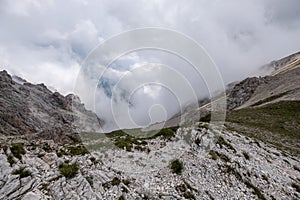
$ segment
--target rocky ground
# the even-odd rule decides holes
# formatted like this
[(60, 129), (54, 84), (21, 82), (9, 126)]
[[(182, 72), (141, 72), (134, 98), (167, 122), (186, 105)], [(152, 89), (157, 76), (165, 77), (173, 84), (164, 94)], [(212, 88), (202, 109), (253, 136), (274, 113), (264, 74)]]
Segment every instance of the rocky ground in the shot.
[[(113, 148), (108, 150), (88, 152), (81, 144), (59, 145), (50, 140), (38, 140), (29, 142), (28, 140), (2, 138), (0, 154), (0, 199), (128, 199), (296, 199), (300, 198), (300, 165), (299, 158), (290, 155), (262, 142), (257, 141), (226, 129), (219, 131), (208, 129), (206, 123), (201, 123), (196, 126), (185, 128), (179, 128), (174, 136), (170, 137), (161, 136), (146, 140), (138, 145), (134, 144), (131, 149)], [(23, 143), (24, 153), (20, 147), (16, 142)]]

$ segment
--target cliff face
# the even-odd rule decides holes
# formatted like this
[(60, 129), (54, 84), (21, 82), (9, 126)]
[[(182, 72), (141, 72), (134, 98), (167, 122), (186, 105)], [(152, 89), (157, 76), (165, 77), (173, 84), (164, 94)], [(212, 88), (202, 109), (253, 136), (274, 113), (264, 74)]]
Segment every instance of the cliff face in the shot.
[(100, 121), (96, 115), (84, 109), (84, 107), (80, 102), (79, 98), (72, 94), (65, 96), (62, 95), (57, 92), (53, 93), (43, 84), (39, 84), (35, 85), (24, 81), (17, 81), (10, 76), (6, 71), (0, 71), (0, 134), (8, 136), (21, 136), (27, 135), (24, 137), (42, 137), (45, 139), (52, 139), (57, 142), (65, 143), (80, 139), (77, 134), (78, 132), (96, 130)]
[(259, 85), (268, 81), (269, 78), (267, 77), (261, 78), (255, 77), (251, 77), (253, 78), (248, 78), (240, 82), (234, 86), (227, 96), (227, 108), (228, 110), (232, 110), (242, 105), (247, 101), (249, 100), (256, 90)]

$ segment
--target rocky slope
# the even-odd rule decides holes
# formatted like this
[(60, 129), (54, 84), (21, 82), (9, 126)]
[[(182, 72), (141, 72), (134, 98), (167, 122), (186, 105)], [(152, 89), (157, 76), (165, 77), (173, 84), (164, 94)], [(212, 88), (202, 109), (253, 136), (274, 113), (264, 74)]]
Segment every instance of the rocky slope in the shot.
[[(85, 199), (296, 199), (300, 197), (299, 184), (300, 179), (299, 158), (287, 154), (269, 145), (241, 135), (234, 131), (226, 130), (218, 132), (218, 138), (208, 150), (205, 141), (209, 140), (208, 135), (216, 134), (215, 130), (207, 129), (205, 123), (200, 123), (192, 127), (178, 129), (176, 135), (170, 139), (159, 137), (148, 140), (143, 144), (147, 151), (142, 150), (134, 145), (132, 149), (122, 149), (116, 148), (103, 152), (97, 151), (87, 152), (77, 144), (61, 146), (54, 143), (50, 140), (34, 141), (17, 141), (24, 143), (25, 152), (20, 159), (12, 156), (13, 144), (1, 147), (0, 154), (0, 199)], [(182, 170), (170, 167), (173, 159), (177, 159), (184, 165)], [(64, 167), (77, 166), (76, 170), (63, 171)], [(188, 134), (190, 138), (189, 143), (184, 139)], [(175, 149), (181, 149), (175, 153)]]
[[(228, 96), (229, 111), (225, 125), (221, 127), (211, 127), (205, 122), (198, 122), (186, 127), (166, 128), (148, 138), (137, 138), (120, 131), (104, 134), (93, 134), (99, 124), (99, 120), (93, 113), (86, 111), (78, 99), (73, 95), (64, 96), (50, 91), (43, 85), (33, 85), (19, 78), (13, 78), (4, 71), (0, 73), (0, 164), (0, 199), (33, 199), (100, 199), (171, 199), (300, 199), (300, 162), (299, 158), (300, 126), (300, 97), (298, 92), (299, 78), (299, 67), (265, 78), (249, 78), (236, 85)], [(81, 143), (76, 136), (80, 132), (87, 132), (80, 135)], [(142, 134), (141, 129), (130, 130)]]
[(65, 143), (74, 141), (79, 139), (78, 135), (75, 134), (84, 131), (89, 131), (97, 129), (100, 127), (98, 117), (93, 113), (84, 109), (84, 107), (80, 102), (79, 98), (71, 94), (65, 97), (57, 92), (53, 93), (43, 84), (33, 85), (18, 77), (12, 77), (5, 71), (0, 71), (0, 134), (7, 136), (11, 136), (38, 137), (42, 137), (45, 139), (52, 139), (57, 142)]

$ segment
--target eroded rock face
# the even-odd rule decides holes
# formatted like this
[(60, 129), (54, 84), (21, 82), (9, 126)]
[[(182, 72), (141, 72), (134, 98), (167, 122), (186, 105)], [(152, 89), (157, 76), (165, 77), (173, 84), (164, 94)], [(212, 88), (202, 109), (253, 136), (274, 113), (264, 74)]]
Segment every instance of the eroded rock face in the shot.
[[(35, 85), (27, 82), (15, 82), (9, 74), (5, 71), (0, 71), (0, 134), (7, 135), (30, 135), (35, 134), (35, 137), (43, 137), (46, 139), (52, 139), (57, 142), (63, 142), (61, 143), (71, 142), (78, 139), (79, 137), (73, 134), (79, 133), (82, 131), (97, 131), (100, 126), (100, 119), (93, 113), (85, 109), (79, 98), (74, 95), (69, 95), (65, 97), (57, 92), (53, 93), (43, 84), (39, 84)], [(75, 100), (73, 104), (73, 99)]]
[(266, 83), (271, 78), (267, 76), (265, 77), (256, 77), (248, 78), (242, 81), (235, 85), (231, 91), (229, 93), (227, 97), (227, 108), (228, 110), (232, 110), (242, 105), (251, 98), (254, 93), (259, 85), (263, 83)]

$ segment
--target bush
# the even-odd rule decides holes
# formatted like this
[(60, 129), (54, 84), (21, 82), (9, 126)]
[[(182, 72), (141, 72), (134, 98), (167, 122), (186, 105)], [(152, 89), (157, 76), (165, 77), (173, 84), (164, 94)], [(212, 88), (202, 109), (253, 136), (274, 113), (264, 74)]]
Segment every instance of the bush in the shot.
[(17, 175), (21, 176), (19, 177), (22, 178), (26, 177), (31, 176), (31, 172), (27, 170), (23, 169), (25, 168), (19, 168), (21, 169), (14, 170), (12, 173), (12, 174)]
[(175, 161), (174, 159), (171, 163), (171, 166), (172, 172), (177, 174), (180, 175), (182, 173), (183, 169), (183, 164), (180, 160), (176, 159)]
[(119, 178), (116, 177), (115, 176), (111, 182), (112, 185), (119, 185), (121, 182)]
[(218, 157), (215, 151), (211, 150), (210, 149), (209, 153), (211, 157), (213, 160), (217, 160), (218, 158)]
[(10, 166), (11, 166), (15, 163), (14, 159), (12, 155), (8, 155), (7, 158), (8, 163), (9, 161)]
[(250, 157), (248, 153), (244, 151), (243, 152), (244, 157), (248, 160), (250, 160)]
[(79, 168), (77, 164), (61, 164), (59, 167), (60, 173), (65, 176), (65, 177), (69, 179), (70, 178), (71, 178), (75, 177), (78, 172)]
[(90, 185), (92, 188), (93, 186), (93, 177), (92, 176), (89, 176), (85, 177), (87, 181)]
[(83, 155), (89, 153), (89, 152), (84, 146), (80, 145), (81, 146), (69, 146), (68, 149), (70, 153), (70, 155), (74, 156), (75, 155)]
[(22, 154), (23, 156), (26, 152), (23, 146), (23, 144), (19, 143), (15, 143), (11, 144), (11, 145), (10, 149), (12, 153), (16, 158), (20, 159), (22, 158)]

